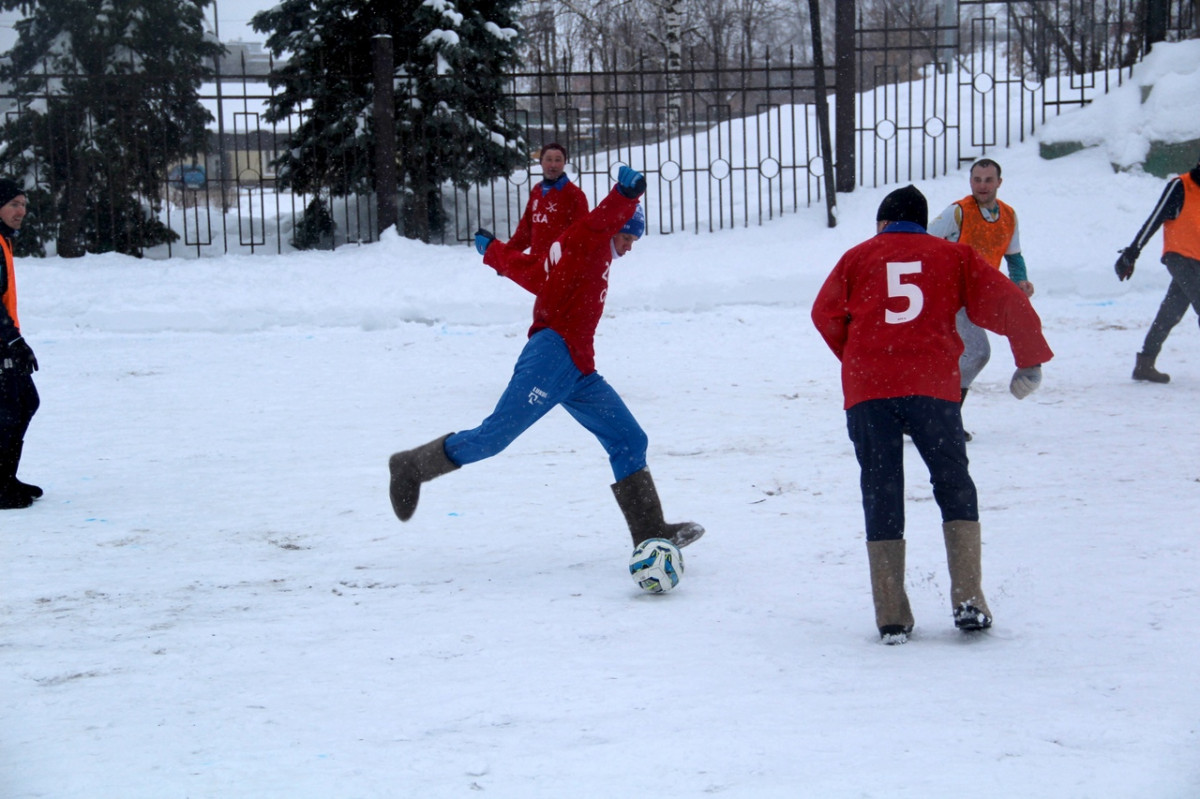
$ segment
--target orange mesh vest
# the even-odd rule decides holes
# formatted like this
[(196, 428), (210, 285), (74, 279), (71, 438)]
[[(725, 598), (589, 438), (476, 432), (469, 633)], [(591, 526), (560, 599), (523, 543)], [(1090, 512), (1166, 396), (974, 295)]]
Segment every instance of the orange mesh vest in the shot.
[(4, 236), (0, 236), (0, 250), (3, 254), (5, 274), (5, 289), (2, 299), (5, 307), (14, 324), (19, 328), (19, 322), (17, 314), (17, 297), (13, 256), (10, 244)]
[(1016, 225), (1015, 214), (1012, 208), (997, 200), (999, 211), (999, 218), (993, 222), (987, 221), (983, 216), (978, 204), (971, 195), (955, 203), (959, 206), (962, 214), (960, 234), (958, 241), (969, 245), (994, 267), (999, 268), (1014, 233)]
[(1164, 239), (1164, 253), (1169, 252), (1176, 253), (1200, 261), (1200, 188), (1189, 173), (1184, 173), (1180, 178), (1185, 191), (1183, 208), (1177, 218), (1165, 221), (1163, 225)]

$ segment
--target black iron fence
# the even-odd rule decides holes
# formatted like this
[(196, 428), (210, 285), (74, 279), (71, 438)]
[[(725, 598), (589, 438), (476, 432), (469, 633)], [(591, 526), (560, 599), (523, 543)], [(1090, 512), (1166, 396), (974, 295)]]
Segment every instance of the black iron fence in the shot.
[[(535, 151), (544, 143), (555, 140), (570, 150), (569, 172), (595, 203), (607, 192), (621, 163), (644, 170), (650, 183), (646, 198), (649, 229), (658, 234), (693, 233), (756, 225), (823, 201), (825, 160), (819, 144), (813, 67), (796, 63), (791, 52), (750, 57), (718, 68), (684, 61), (682, 69), (669, 71), (651, 58), (618, 72), (591, 65), (568, 71), (514, 73), (508, 86), (516, 119), (526, 132), (530, 167), (468, 191), (444, 185), (435, 242), (469, 242), (475, 227), (488, 227), (504, 238), (514, 228), (538, 174)], [(1142, 47), (1134, 22), (1143, 0), (940, 1), (924, 17), (858, 16), (854, 27), (855, 125), (837, 133), (852, 139), (858, 186), (940, 176), (983, 154), (1024, 140), (1051, 116), (1087, 102), (1125, 80)], [(139, 199), (180, 237), (145, 252), (151, 258), (268, 252), (378, 240), (379, 233), (373, 196), (334, 197), (299, 194), (283, 189), (272, 164), (301, 120), (266, 123), (270, 64), (247, 68), (243, 59), (240, 74), (226, 74), (203, 88), (201, 100), (214, 117), (207, 147), (165, 166), (161, 193)], [(1171, 0), (1167, 39), (1185, 37), (1195, 24), (1192, 0)], [(306, 211), (319, 198), (331, 225), (308, 230)], [(10, 116), (21, 112), (14, 99), (0, 94), (0, 105)], [(830, 70), (827, 85), (849, 79)]]
[[(1147, 13), (1147, 0), (957, 0), (926, 4), (883, 4), (874, 15), (857, 14), (854, 46), (857, 77), (855, 140), (858, 185), (870, 186), (942, 175), (989, 152), (1024, 141), (1051, 117), (1081, 106), (1125, 81), (1146, 47), (1145, 30), (1138, 17)], [(1162, 0), (1163, 40), (1178, 40), (1193, 34), (1196, 24), (1193, 0)]]

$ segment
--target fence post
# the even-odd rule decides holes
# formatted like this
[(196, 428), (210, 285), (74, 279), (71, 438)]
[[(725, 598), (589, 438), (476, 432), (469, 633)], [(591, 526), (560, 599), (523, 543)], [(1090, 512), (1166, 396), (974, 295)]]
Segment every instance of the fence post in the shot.
[(837, 223), (837, 211), (833, 156), (829, 124), (828, 98), (826, 93), (825, 68), (820, 20), (819, 0), (809, 0), (814, 65), (817, 114), (822, 157), (824, 165), (823, 175), (826, 192), (827, 218), (828, 227), (835, 227)]
[(388, 30), (386, 18), (380, 17), (376, 21), (376, 33), (373, 37), (373, 73), (374, 81), (373, 94), (375, 183), (379, 233), (397, 224), (397, 209), (396, 204), (397, 180), (395, 121), (394, 58), (392, 37)]
[(852, 0), (838, 0), (835, 5), (835, 99), (837, 191), (845, 193), (853, 192), (856, 182), (855, 129), (856, 78), (854, 40), (855, 12), (856, 3)]
[(1169, 24), (1170, 4), (1169, 0), (1146, 0), (1146, 19), (1145, 30), (1146, 52), (1150, 51), (1154, 43), (1165, 41)]

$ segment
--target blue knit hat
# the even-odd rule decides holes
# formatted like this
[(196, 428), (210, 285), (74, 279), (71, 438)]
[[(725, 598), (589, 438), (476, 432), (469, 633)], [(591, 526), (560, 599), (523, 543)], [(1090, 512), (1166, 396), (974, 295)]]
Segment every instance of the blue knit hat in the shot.
[(643, 208), (640, 202), (636, 207), (634, 213), (621, 229), (621, 233), (631, 234), (639, 238), (645, 233), (646, 222)]

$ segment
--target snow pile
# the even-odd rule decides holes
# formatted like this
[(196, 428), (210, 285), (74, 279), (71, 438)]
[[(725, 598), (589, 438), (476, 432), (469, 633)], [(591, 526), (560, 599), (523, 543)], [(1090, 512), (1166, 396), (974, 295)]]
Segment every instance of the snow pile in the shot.
[(1091, 104), (1078, 112), (1063, 115), (1048, 121), (1041, 131), (1040, 140), (1046, 144), (1076, 143), (1085, 147), (1100, 147), (1114, 167), (1128, 169), (1145, 162), (1154, 143), (1200, 142), (1200, 49), (1200, 39), (1180, 42), (1156, 44), (1148, 57), (1134, 68), (1132, 79), (1109, 94), (1097, 97)]

